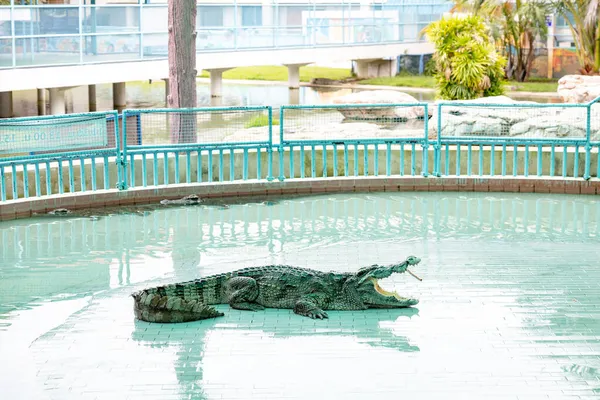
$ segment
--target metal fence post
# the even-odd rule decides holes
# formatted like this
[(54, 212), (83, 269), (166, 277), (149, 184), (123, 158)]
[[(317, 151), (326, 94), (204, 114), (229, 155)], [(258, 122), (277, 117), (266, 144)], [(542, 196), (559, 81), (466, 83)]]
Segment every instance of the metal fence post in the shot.
[(435, 153), (435, 174), (437, 177), (441, 177), (441, 150), (442, 144), (441, 139), (442, 123), (441, 119), (442, 113), (441, 114), (442, 103), (438, 103), (437, 108), (437, 113), (436, 120), (437, 130), (436, 145), (437, 149)]
[(273, 153), (272, 132), (273, 124), (272, 111), (272, 107), (267, 105), (268, 115), (268, 128), (269, 132), (268, 151), (268, 168), (267, 181), (274, 181), (273, 172)]
[[(423, 169), (422, 173), (424, 177), (428, 177), (429, 174), (428, 169), (428, 151), (429, 147), (428, 130), (428, 121), (429, 117), (428, 112), (428, 105), (424, 103), (424, 129), (425, 133), (423, 147)], [(435, 159), (436, 155), (435, 150), (435, 145), (434, 148), (434, 176), (435, 174)]]
[(126, 129), (126, 118), (127, 114), (125, 109), (121, 114), (122, 120), (122, 130), (119, 132), (119, 116), (118, 111), (115, 111), (115, 121), (117, 157), (117, 165), (118, 177), (117, 188), (120, 190), (125, 190), (128, 188), (127, 177), (128, 171), (126, 157), (127, 140)]
[(586, 115), (586, 131), (585, 154), (585, 161), (584, 174), (583, 176), (584, 180), (588, 180), (592, 177), (590, 175), (591, 153), (591, 107), (594, 102), (590, 102), (587, 106)]
[[(283, 154), (284, 150), (283, 144), (284, 128), (284, 114), (285, 106), (281, 105), (279, 113), (279, 144), (278, 148), (279, 158), (279, 175), (278, 179), (281, 181), (285, 181), (284, 166), (284, 158)], [(291, 170), (289, 175), (292, 176)]]

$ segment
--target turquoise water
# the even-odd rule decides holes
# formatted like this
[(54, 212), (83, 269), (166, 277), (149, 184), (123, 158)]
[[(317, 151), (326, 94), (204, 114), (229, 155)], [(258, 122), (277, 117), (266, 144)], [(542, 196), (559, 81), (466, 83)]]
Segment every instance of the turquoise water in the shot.
[[(128, 209), (111, 215), (36, 218), (0, 223), (0, 391), (2, 399), (384, 399), (489, 399), (598, 399), (600, 392), (600, 273), (599, 268), (600, 204), (595, 197), (552, 196), (474, 193), (383, 194), (339, 194), (224, 205)], [(241, 267), (273, 263), (285, 263), (325, 270), (352, 271), (371, 263), (391, 263), (413, 253), (424, 260), (414, 271), (424, 279), (420, 282), (407, 275), (396, 275), (380, 283), (384, 288), (421, 299), (413, 309), (329, 313), (330, 319), (321, 322), (297, 316), (288, 310), (238, 311), (220, 305), (224, 318), (177, 325), (148, 324), (133, 320), (131, 291), (161, 283), (180, 281)]]

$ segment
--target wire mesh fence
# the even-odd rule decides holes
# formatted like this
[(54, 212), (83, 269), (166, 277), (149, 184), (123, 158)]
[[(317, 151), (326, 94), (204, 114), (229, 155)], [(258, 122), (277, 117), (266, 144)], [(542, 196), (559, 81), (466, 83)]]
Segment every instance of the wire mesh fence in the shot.
[[(124, 129), (128, 146), (131, 146), (131, 137), (139, 138), (137, 145), (145, 146), (198, 144), (203, 145), (214, 145), (238, 143), (270, 143), (271, 135), (271, 122), (272, 111), (270, 107), (228, 107), (224, 108), (210, 108), (180, 109), (176, 110), (168, 109), (125, 110), (123, 114), (126, 118)], [(137, 117), (134, 121), (131, 117)]]
[(20, 118), (0, 120), (0, 201), (61, 193), (116, 188), (122, 174), (122, 167), (119, 162), (121, 145), (120, 138), (120, 120), (116, 111), (92, 113)]
[(282, 106), (280, 113), (280, 122), (279, 139), (284, 143), (307, 141), (333, 141), (367, 139), (425, 139), (429, 117), (429, 110), (427, 104), (423, 103), (405, 104), (362, 104), (340, 105), (304, 106)]
[(48, 154), (90, 150), (117, 149), (117, 141), (119, 126), (117, 113), (112, 111), (81, 114), (74, 114), (55, 116), (30, 117), (7, 119), (0, 119), (0, 159), (12, 159), (39, 154)]
[(428, 169), (427, 136), (429, 117), (428, 105), (424, 103), (404, 104), (349, 104), (314, 106), (283, 106), (280, 111), (279, 150), (279, 164), (277, 169), (281, 178), (310, 177), (388, 175), (394, 174), (407, 175), (415, 175), (426, 174)]
[(587, 145), (592, 140), (597, 140), (600, 134), (600, 120), (592, 118), (588, 104), (562, 104), (527, 102), (512, 103), (500, 103), (496, 97), (495, 103), (486, 103), (485, 98), (470, 102), (439, 103), (433, 110), (430, 130), (437, 138), (436, 159), (434, 163), (434, 174), (440, 176), (456, 175), (501, 176), (535, 176), (590, 177), (590, 159), (595, 156)]
[(432, 111), (432, 122), (429, 127), (431, 133), (442, 138), (470, 138), (537, 139), (560, 140), (565, 139), (586, 140), (589, 126), (591, 139), (596, 141), (600, 136), (600, 120), (593, 120), (588, 124), (588, 110), (586, 104), (544, 104), (532, 102), (485, 104), (482, 99), (478, 99), (477, 103), (440, 103)]
[[(273, 119), (271, 107), (235, 107), (180, 109), (125, 110), (124, 132), (128, 143), (124, 150), (125, 165), (124, 186), (166, 185), (170, 183), (191, 183), (256, 179), (263, 179), (271, 176), (272, 164), (271, 152)], [(139, 143), (131, 144), (131, 137), (139, 138)]]

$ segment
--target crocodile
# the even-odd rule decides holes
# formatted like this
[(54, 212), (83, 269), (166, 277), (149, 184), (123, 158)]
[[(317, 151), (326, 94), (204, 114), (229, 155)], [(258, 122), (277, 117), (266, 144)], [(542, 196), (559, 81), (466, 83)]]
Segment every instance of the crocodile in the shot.
[(64, 208), (59, 208), (48, 212), (49, 215), (64, 215), (71, 214), (72, 212), (71, 210)]
[(393, 274), (407, 272), (421, 280), (407, 268), (419, 264), (421, 259), (415, 256), (409, 256), (404, 262), (381, 266), (376, 264), (359, 269), (356, 273), (326, 272), (286, 265), (272, 265), (246, 268), (226, 273), (218, 274), (190, 281), (149, 288), (137, 291), (131, 294), (134, 299), (134, 314), (137, 319), (148, 322), (163, 323), (188, 322), (225, 316), (212, 305), (229, 304), (232, 308), (240, 310), (257, 311), (269, 308), (292, 309), (296, 314), (314, 319), (328, 318), (327, 310), (365, 310), (371, 308), (403, 308), (419, 304), (417, 299), (401, 297), (398, 293), (387, 291), (380, 287), (378, 280), (387, 278)]
[(184, 197), (180, 199), (171, 200), (167, 199), (161, 201), (160, 204), (165, 205), (196, 205), (201, 203), (205, 200), (196, 195), (192, 194)]

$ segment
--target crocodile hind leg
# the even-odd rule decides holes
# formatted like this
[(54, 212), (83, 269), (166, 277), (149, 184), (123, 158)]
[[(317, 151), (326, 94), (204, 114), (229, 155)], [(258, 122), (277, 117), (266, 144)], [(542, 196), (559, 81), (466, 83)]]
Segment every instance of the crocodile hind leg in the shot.
[(229, 280), (226, 285), (226, 291), (228, 302), (232, 308), (240, 310), (256, 311), (265, 309), (262, 305), (256, 303), (255, 300), (258, 298), (259, 292), (257, 281), (250, 277), (234, 277)]
[(314, 319), (323, 319), (328, 318), (328, 314), (318, 305), (321, 303), (319, 295), (308, 295), (301, 298), (296, 302), (294, 309), (294, 313)]

